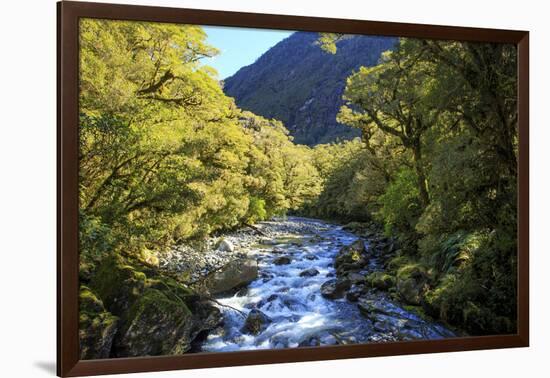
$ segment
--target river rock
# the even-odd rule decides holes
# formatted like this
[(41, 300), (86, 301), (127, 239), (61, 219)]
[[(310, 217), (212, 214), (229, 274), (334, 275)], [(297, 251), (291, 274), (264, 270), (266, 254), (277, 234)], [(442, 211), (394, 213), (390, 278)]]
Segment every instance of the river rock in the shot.
[(318, 270), (314, 268), (310, 268), (310, 269), (305, 270), (300, 273), (299, 276), (302, 277), (311, 277), (315, 276), (319, 274), (319, 272)]
[(351, 288), (351, 281), (344, 279), (332, 279), (322, 284), (321, 289), (321, 293), (325, 298), (332, 299), (338, 299), (343, 297), (347, 289)]
[(346, 278), (350, 280), (353, 284), (364, 283), (365, 281), (365, 275), (357, 272), (351, 272), (346, 275)]
[(317, 336), (309, 336), (304, 339), (298, 344), (298, 347), (309, 347), (320, 346), (321, 342), (319, 337)]
[(268, 316), (261, 311), (257, 309), (252, 309), (249, 313), (245, 321), (245, 323), (242, 329), (242, 332), (254, 335), (258, 335), (259, 333), (263, 332), (272, 321)]
[(277, 241), (270, 238), (263, 238), (259, 240), (259, 244), (266, 245), (275, 245), (279, 243)]
[(219, 242), (216, 249), (219, 251), (228, 252), (233, 252), (235, 248), (232, 242), (224, 238), (222, 238)]
[(407, 266), (398, 271), (396, 285), (397, 292), (402, 300), (411, 305), (420, 305), (422, 300), (423, 295), (427, 287), (428, 282), (428, 278), (427, 274), (423, 268), (414, 264), (413, 266)]
[(239, 258), (225, 265), (220, 271), (214, 272), (207, 276), (204, 282), (205, 288), (212, 294), (218, 294), (240, 288), (248, 284), (258, 277), (258, 265), (256, 260), (251, 258)]
[(395, 285), (395, 278), (392, 276), (383, 272), (373, 272), (366, 277), (366, 282), (372, 287), (381, 290), (387, 290)]
[(318, 260), (318, 257), (312, 254), (309, 254), (305, 256), (305, 259), (312, 261), (314, 260)]
[(367, 317), (372, 319), (376, 319), (376, 316), (381, 314), (384, 315), (389, 315), (390, 313), (389, 309), (385, 306), (383, 302), (378, 300), (360, 298), (358, 304), (358, 308), (363, 315)]
[(338, 253), (335, 260), (334, 265), (336, 269), (339, 276), (348, 274), (350, 272), (356, 272), (362, 270), (366, 266), (368, 262), (366, 254), (366, 247), (363, 240), (359, 239), (349, 245), (342, 247)]
[(291, 263), (291, 258), (288, 256), (281, 256), (274, 259), (273, 262), (276, 265), (287, 265)]
[(363, 293), (364, 291), (364, 286), (360, 285), (354, 285), (347, 291), (346, 295), (346, 299), (351, 302), (357, 302), (357, 301)]

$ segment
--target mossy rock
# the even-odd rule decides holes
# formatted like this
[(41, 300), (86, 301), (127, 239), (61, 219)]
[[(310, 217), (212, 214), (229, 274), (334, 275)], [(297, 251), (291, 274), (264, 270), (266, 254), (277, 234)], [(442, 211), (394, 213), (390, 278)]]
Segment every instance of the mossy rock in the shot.
[(381, 290), (388, 290), (395, 285), (395, 277), (384, 272), (373, 272), (366, 277), (365, 281), (372, 287)]
[(172, 293), (186, 302), (198, 300), (199, 295), (188, 287), (180, 283), (174, 279), (170, 277), (162, 276), (158, 276), (153, 278), (147, 279), (146, 283), (146, 287), (149, 288), (157, 289), (161, 291), (168, 291)]
[(95, 359), (108, 358), (111, 352), (113, 340), (117, 330), (119, 318), (106, 311), (101, 300), (86, 286), (81, 286), (79, 296), (79, 331), (80, 359)]
[(367, 255), (366, 257), (367, 250), (364, 241), (359, 239), (349, 245), (342, 247), (338, 253), (337, 258), (336, 256), (334, 267), (339, 271), (338, 274), (344, 274), (350, 271), (359, 270), (365, 265), (367, 264)]
[(272, 321), (268, 316), (261, 311), (257, 309), (252, 309), (249, 313), (245, 321), (245, 323), (241, 331), (245, 333), (253, 335), (257, 335), (264, 331)]
[(217, 327), (222, 319), (219, 309), (204, 302), (195, 302), (192, 310), (180, 297), (170, 292), (149, 288), (143, 294), (130, 308), (126, 321), (115, 341), (117, 357), (127, 357), (183, 354), (191, 348), (191, 344), (200, 332)]
[[(118, 255), (112, 255), (103, 260), (91, 282), (91, 287), (103, 301), (106, 309), (120, 318), (109, 357), (125, 357), (182, 354), (189, 350), (193, 341), (200, 332), (217, 327), (222, 319), (220, 311), (209, 302), (202, 299), (198, 293), (172, 278), (148, 268), (139, 268), (130, 261)], [(99, 309), (97, 302), (86, 292), (83, 297), (89, 308)]]
[(386, 270), (388, 271), (395, 272), (395, 273), (402, 267), (410, 264), (411, 263), (410, 259), (406, 256), (402, 255), (398, 255), (388, 261), (386, 265)]
[(363, 232), (368, 229), (370, 225), (368, 223), (356, 222), (350, 222), (343, 226), (344, 230), (352, 232)]
[(182, 350), (186, 352), (192, 340), (185, 337), (189, 333), (192, 322), (192, 316), (191, 312), (185, 303), (174, 298), (169, 297), (161, 291), (156, 289), (147, 289), (143, 294), (131, 307), (126, 317), (125, 323), (115, 341), (117, 357), (149, 356), (169, 354), (176, 343), (183, 343)]
[(128, 264), (126, 260), (117, 254), (113, 254), (103, 260), (90, 283), (90, 287), (102, 298), (103, 302), (110, 312), (116, 315), (121, 316), (126, 313), (130, 307), (140, 296), (143, 292), (146, 286), (147, 276), (141, 271), (134, 266)]
[(401, 267), (397, 272), (396, 289), (401, 299), (408, 304), (413, 305), (420, 305), (422, 302), (424, 294), (428, 287), (429, 278), (425, 268), (418, 264), (409, 264)]

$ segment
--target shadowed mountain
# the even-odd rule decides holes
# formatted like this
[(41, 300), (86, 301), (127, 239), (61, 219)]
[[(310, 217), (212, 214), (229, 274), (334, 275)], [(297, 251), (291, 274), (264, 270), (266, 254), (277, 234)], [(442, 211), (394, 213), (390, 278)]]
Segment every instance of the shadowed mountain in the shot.
[(296, 143), (311, 145), (330, 142), (340, 139), (350, 139), (360, 135), (359, 130), (340, 124), (336, 120), (336, 116), (343, 102), (342, 95), (347, 77), (361, 66), (373, 66), (378, 62), (381, 53), (392, 48), (398, 39), (390, 37), (366, 36), (354, 36), (338, 42), (338, 52), (334, 55), (325, 52), (315, 43), (319, 33), (305, 32), (296, 32), (267, 51), (254, 63), (241, 69), (235, 74), (224, 81), (224, 90), (227, 95), (234, 97), (238, 106), (261, 116), (281, 120), (289, 130)]

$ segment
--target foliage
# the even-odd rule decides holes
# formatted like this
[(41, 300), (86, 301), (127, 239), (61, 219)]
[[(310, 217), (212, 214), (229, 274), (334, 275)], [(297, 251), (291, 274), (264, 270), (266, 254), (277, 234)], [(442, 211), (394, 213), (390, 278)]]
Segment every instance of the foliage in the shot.
[(199, 60), (217, 53), (216, 49), (206, 44), (204, 31), (198, 26), (83, 19), (80, 25), (81, 70), (80, 83), (80, 235), (83, 264), (99, 260), (109, 252), (122, 249), (137, 256), (150, 256), (149, 250), (159, 251), (181, 240), (198, 239), (218, 230), (234, 228), (243, 223), (254, 222), (301, 207), (317, 196), (320, 190), (318, 176), (308, 147), (294, 145), (282, 123), (236, 109), (232, 99), (224, 94), (213, 70), (201, 64)]
[[(399, 275), (412, 266), (424, 266), (430, 273), (430, 289), (423, 294), (423, 302), (431, 314), (475, 334), (506, 333), (515, 332), (516, 310), (516, 247), (517, 219), (516, 196), (517, 174), (517, 132), (515, 47), (506, 44), (465, 43), (407, 39), (403, 38), (394, 49), (383, 54), (378, 65), (361, 67), (348, 78), (344, 96), (347, 101), (338, 114), (338, 120), (362, 131), (362, 142), (373, 158), (378, 160), (387, 181), (383, 192), (370, 199), (378, 203), (379, 209), (368, 211), (372, 217), (384, 224), (386, 235), (399, 238), (401, 251), (387, 266)], [(318, 44), (329, 52), (339, 54), (340, 35), (322, 35)], [(340, 174), (353, 164), (353, 159), (335, 170)], [(348, 213), (337, 207), (340, 216), (347, 219)], [(343, 189), (339, 192), (345, 202), (347, 193)], [(342, 178), (342, 187), (351, 180)]]
[(415, 227), (415, 225), (421, 212), (421, 207), (418, 187), (416, 186), (417, 180), (415, 172), (410, 169), (404, 168), (397, 173), (395, 178), (388, 186), (386, 190), (378, 199), (381, 206), (380, 210), (377, 214), (377, 218), (381, 220), (384, 224), (386, 234), (390, 236), (397, 232), (408, 232)]

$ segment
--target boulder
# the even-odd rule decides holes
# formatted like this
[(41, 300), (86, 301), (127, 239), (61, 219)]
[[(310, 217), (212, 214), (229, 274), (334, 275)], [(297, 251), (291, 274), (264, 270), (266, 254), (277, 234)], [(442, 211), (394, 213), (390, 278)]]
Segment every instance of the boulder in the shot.
[(412, 305), (420, 305), (422, 301), (423, 295), (427, 289), (428, 281), (428, 276), (425, 270), (420, 265), (411, 264), (403, 267), (397, 272), (396, 288), (399, 296), (405, 303)]
[(79, 332), (80, 360), (109, 358), (114, 337), (118, 327), (119, 318), (106, 311), (102, 302), (88, 287), (81, 286), (79, 296)]
[(332, 279), (323, 283), (320, 290), (323, 297), (330, 299), (337, 299), (342, 298), (345, 294), (346, 290), (348, 290), (351, 286), (351, 281), (344, 279)]
[(291, 258), (288, 256), (281, 256), (274, 259), (273, 262), (276, 265), (287, 265), (291, 263)]
[(241, 332), (253, 335), (257, 335), (265, 330), (272, 321), (268, 316), (261, 311), (257, 309), (252, 309), (249, 313), (245, 321), (245, 323)]
[(369, 318), (374, 319), (379, 315), (389, 315), (391, 312), (384, 304), (382, 301), (372, 299), (360, 298), (358, 302), (358, 308), (363, 315)]
[(299, 342), (298, 347), (309, 347), (320, 346), (321, 342), (319, 337), (317, 336), (308, 336), (301, 341)]
[(143, 294), (130, 308), (123, 326), (115, 339), (116, 357), (128, 357), (183, 354), (189, 350), (192, 342), (200, 332), (218, 327), (222, 320), (222, 316), (220, 310), (207, 302), (201, 301), (186, 303), (178, 296), (170, 292), (149, 288)]
[(124, 258), (117, 254), (112, 254), (104, 259), (90, 282), (90, 286), (102, 301), (109, 312), (119, 316), (128, 312), (131, 305), (140, 297), (146, 286), (147, 280), (147, 276), (141, 271), (134, 266), (129, 264)]
[(349, 245), (342, 247), (338, 253), (336, 257), (334, 265), (337, 271), (337, 275), (344, 275), (350, 272), (356, 272), (362, 270), (368, 263), (368, 259), (366, 254), (367, 250), (363, 240), (359, 239)]
[(356, 272), (351, 272), (346, 275), (346, 278), (350, 280), (353, 284), (360, 284), (365, 282), (365, 277), (363, 274)]
[(258, 265), (256, 259), (246, 258), (241, 258), (232, 261), (224, 266), (218, 271), (212, 273), (207, 276), (204, 281), (204, 285), (208, 292), (212, 294), (217, 294), (241, 288), (258, 278)]
[(395, 278), (392, 276), (383, 272), (373, 272), (366, 277), (366, 282), (372, 287), (381, 290), (387, 290), (395, 285)]
[(222, 238), (218, 243), (216, 248), (218, 251), (229, 252), (233, 252), (235, 248), (232, 242), (224, 238)]
[(346, 299), (351, 302), (357, 302), (357, 301), (361, 296), (364, 292), (364, 286), (358, 285), (353, 285), (349, 291), (347, 291), (346, 295)]
[(319, 272), (318, 270), (314, 268), (310, 268), (310, 269), (305, 270), (300, 273), (299, 276), (302, 277), (311, 277), (315, 276), (319, 274)]
[[(128, 357), (154, 355), (181, 354), (189, 350), (192, 342), (201, 332), (215, 328), (219, 325), (222, 319), (220, 310), (209, 302), (201, 300), (199, 295), (173, 278), (162, 275), (158, 271), (135, 265), (134, 261), (126, 259), (119, 255), (114, 254), (104, 259), (91, 281), (91, 288), (101, 299), (107, 313), (103, 312), (100, 317), (90, 318), (91, 323), (94, 327), (100, 319), (103, 325), (114, 322), (112, 315), (118, 316), (118, 322), (110, 348), (107, 342), (100, 355), (108, 354), (108, 357)], [(90, 339), (94, 334), (94, 328), (86, 328), (87, 319), (83, 317), (81, 326), (82, 338)], [(89, 308), (100, 309), (99, 302), (82, 301)], [(102, 326), (102, 337), (111, 336), (111, 328)], [(89, 314), (89, 311), (81, 311), (81, 314)], [(84, 344), (91, 344), (87, 340)]]

